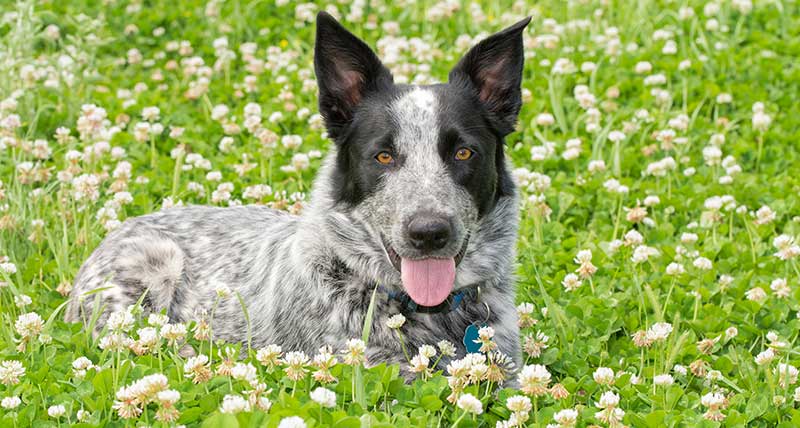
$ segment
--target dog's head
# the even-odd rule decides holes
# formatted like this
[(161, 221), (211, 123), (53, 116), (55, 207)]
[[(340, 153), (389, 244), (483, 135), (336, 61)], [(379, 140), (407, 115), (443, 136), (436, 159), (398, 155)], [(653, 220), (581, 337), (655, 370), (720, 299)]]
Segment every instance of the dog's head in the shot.
[(403, 286), (413, 300), (422, 306), (435, 306), (443, 302), (453, 290), (457, 268), (465, 253), (470, 236), (502, 197), (513, 195), (515, 190), (503, 154), (504, 137), (513, 131), (521, 104), (521, 82), (524, 56), (521, 34), (530, 19), (526, 19), (482, 41), (470, 50), (450, 72), (448, 83), (426, 86), (396, 85), (392, 76), (369, 47), (326, 13), (318, 14), (315, 54), (315, 68), (319, 89), (319, 107), (330, 135), (336, 144), (336, 159), (333, 168), (333, 198), (336, 204), (343, 205), (373, 230), (373, 239), (379, 240), (385, 254), (384, 264), (399, 271)]

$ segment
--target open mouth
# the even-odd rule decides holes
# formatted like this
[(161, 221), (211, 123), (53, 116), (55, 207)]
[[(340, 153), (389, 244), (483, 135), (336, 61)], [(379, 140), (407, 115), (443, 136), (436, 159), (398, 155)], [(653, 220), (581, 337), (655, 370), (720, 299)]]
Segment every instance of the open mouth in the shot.
[[(401, 256), (394, 250), (392, 246), (388, 244), (387, 240), (384, 237), (383, 241), (384, 247), (389, 260), (393, 267), (399, 272), (401, 272)], [(462, 261), (467, 249), (469, 241), (469, 236), (469, 235), (465, 238), (461, 248), (454, 258), (455, 265), (458, 266)]]
[(416, 259), (401, 257), (384, 239), (384, 244), (388, 258), (392, 264), (401, 274), (401, 278), (404, 289), (411, 299), (419, 305), (429, 307), (436, 306), (444, 302), (451, 293), (454, 287), (455, 275), (455, 270), (465, 255), (469, 240), (467, 235), (460, 250), (453, 258), (435, 258), (435, 257)]

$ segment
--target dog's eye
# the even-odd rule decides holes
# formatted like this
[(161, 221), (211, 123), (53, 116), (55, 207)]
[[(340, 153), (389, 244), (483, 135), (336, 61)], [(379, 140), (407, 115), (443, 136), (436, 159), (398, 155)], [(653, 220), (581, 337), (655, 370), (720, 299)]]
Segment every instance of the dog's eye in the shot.
[(394, 158), (393, 157), (389, 152), (384, 151), (377, 154), (375, 158), (380, 164), (385, 165), (389, 165), (393, 163), (394, 162)]
[(470, 159), (473, 155), (473, 151), (467, 148), (461, 148), (456, 152), (455, 156), (456, 160), (463, 161)]

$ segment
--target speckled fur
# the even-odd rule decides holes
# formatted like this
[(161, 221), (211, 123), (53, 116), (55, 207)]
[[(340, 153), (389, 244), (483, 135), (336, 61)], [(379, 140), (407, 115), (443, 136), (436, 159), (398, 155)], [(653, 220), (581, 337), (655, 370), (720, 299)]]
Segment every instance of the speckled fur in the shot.
[[(221, 208), (196, 206), (171, 209), (128, 220), (119, 229), (109, 234), (84, 264), (75, 281), (66, 317), (67, 321), (89, 321), (95, 296), (81, 297), (91, 289), (112, 285), (99, 294), (105, 309), (96, 328), (101, 329), (108, 315), (135, 303), (147, 287), (149, 291), (142, 304), (147, 311), (165, 311), (173, 321), (192, 321), (198, 313), (208, 314), (216, 298), (214, 287), (221, 282), (242, 295), (250, 316), (254, 348), (277, 342), (286, 349), (299, 349), (310, 353), (327, 344), (339, 350), (347, 339), (359, 337), (372, 290), (377, 283), (402, 291), (399, 275), (387, 259), (376, 228), (367, 222), (372, 203), (348, 212), (337, 210), (327, 194), (331, 153), (316, 182), (312, 202), (303, 216), (294, 216), (260, 206)], [(514, 303), (515, 289), (512, 277), (517, 218), (517, 202), (514, 196), (501, 199), (491, 213), (473, 225), (469, 246), (457, 274), (455, 289), (482, 282), (481, 300), (489, 306), (488, 322), (497, 330), (496, 339), (502, 351), (518, 359), (519, 341)], [(379, 294), (368, 351), (370, 363), (403, 361), (403, 355), (393, 332), (385, 327), (386, 318), (402, 311), (408, 319), (402, 331), (411, 349), (445, 339), (458, 345), (460, 356), (465, 352), (461, 341), (467, 325), (488, 318), (484, 304), (466, 304), (454, 312), (438, 314), (410, 312), (383, 294)], [(238, 299), (230, 296), (217, 307), (212, 323), (215, 339), (240, 342), (246, 341), (246, 321)]]
[[(287, 350), (302, 350), (311, 354), (325, 344), (341, 350), (346, 340), (360, 336), (371, 294), (376, 284), (402, 291), (400, 276), (387, 257), (384, 242), (388, 241), (401, 254), (414, 256), (414, 250), (405, 240), (401, 225), (414, 213), (422, 209), (446, 215), (454, 220), (454, 239), (434, 255), (451, 258), (468, 242), (467, 250), (456, 272), (455, 290), (480, 284), (479, 302), (467, 302), (453, 312), (428, 314), (411, 311), (379, 292), (367, 354), (370, 364), (404, 361), (396, 335), (384, 325), (389, 316), (403, 312), (408, 320), (401, 330), (410, 349), (448, 339), (457, 346), (459, 358), (466, 353), (462, 342), (466, 326), (485, 321), (495, 329), (498, 348), (519, 363), (520, 353), (513, 274), (514, 252), (518, 220), (518, 200), (515, 192), (498, 198), (489, 212), (479, 216), (474, 199), (449, 177), (435, 145), (437, 100), (435, 92), (419, 87), (405, 91), (393, 101), (390, 111), (400, 130), (394, 144), (406, 162), (357, 206), (336, 203), (334, 173), (337, 147), (332, 147), (314, 183), (310, 204), (300, 217), (258, 206), (220, 208), (196, 206), (170, 209), (129, 220), (107, 236), (81, 268), (76, 279), (66, 317), (69, 322), (89, 321), (95, 295), (83, 295), (99, 287), (111, 287), (98, 293), (104, 309), (96, 329), (101, 329), (111, 312), (122, 310), (135, 303), (145, 290), (149, 290), (142, 303), (146, 312), (166, 312), (172, 321), (187, 322), (209, 313), (216, 299), (215, 286), (223, 283), (241, 295), (250, 317), (253, 347), (275, 343)], [(220, 303), (211, 322), (215, 339), (244, 343), (248, 329), (238, 298), (231, 296)], [(446, 357), (440, 363), (440, 369), (450, 361)]]

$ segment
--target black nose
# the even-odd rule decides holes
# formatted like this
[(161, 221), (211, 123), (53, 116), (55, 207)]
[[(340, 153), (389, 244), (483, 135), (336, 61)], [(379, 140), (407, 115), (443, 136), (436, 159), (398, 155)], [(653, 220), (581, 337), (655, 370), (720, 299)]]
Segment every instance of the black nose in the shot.
[(429, 251), (441, 249), (448, 243), (452, 233), (452, 229), (450, 223), (446, 218), (428, 215), (415, 215), (409, 222), (407, 226), (408, 236), (412, 245), (418, 250)]

